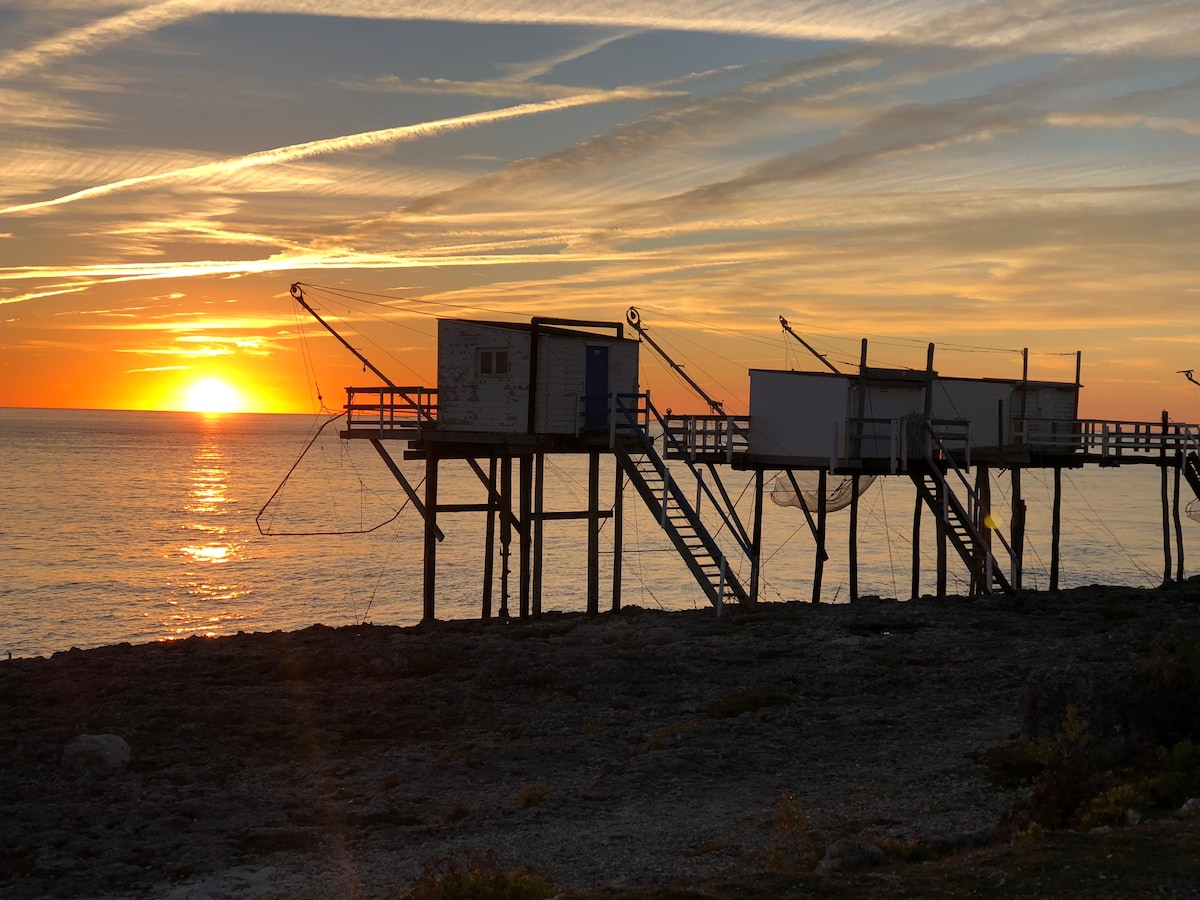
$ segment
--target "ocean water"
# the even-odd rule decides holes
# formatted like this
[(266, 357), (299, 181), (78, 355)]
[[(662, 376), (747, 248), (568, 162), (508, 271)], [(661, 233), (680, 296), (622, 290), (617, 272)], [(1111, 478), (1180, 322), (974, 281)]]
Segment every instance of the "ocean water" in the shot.
[[(328, 417), (60, 410), (2, 409), (0, 421), (0, 654), (28, 656), (106, 644), (362, 622), (410, 625), (421, 618), (423, 523), (368, 442), (338, 440), (336, 422), (320, 431)], [(1159, 472), (1153, 465), (1064, 471), (1061, 587), (1098, 583), (1146, 586), (1161, 583), (1164, 567)], [(860, 499), (859, 593), (906, 598), (911, 586), (913, 487), (900, 477), (879, 479)], [(632, 488), (626, 490), (622, 602), (666, 609), (706, 607), (707, 601)], [(479, 512), (440, 515), (446, 540), (438, 546), (438, 618), (477, 617), (482, 593), (485, 516)], [(761, 597), (766, 600), (810, 600), (815, 544), (800, 510), (766, 503)], [(580, 520), (546, 523), (543, 605), (546, 610), (583, 610), (586, 597), (586, 525)], [(1049, 584), (1051, 475), (1026, 471), (1022, 488), (1028, 508), (1025, 586), (1044, 589)], [(585, 459), (548, 457), (546, 510), (583, 510), (588, 502)], [(838, 603), (848, 599), (848, 512), (830, 515), (821, 599)], [(481, 502), (481, 484), (464, 464), (446, 463), (440, 473), (441, 502)], [(936, 553), (929, 513), (922, 518), (922, 591), (933, 592)], [(750, 473), (725, 472), (725, 483), (749, 524), (753, 491)], [(602, 529), (601, 608), (609, 604), (612, 523)], [(994, 509), (1006, 519), (1009, 478), (1002, 472), (993, 481)], [(950, 553), (950, 592), (966, 593), (966, 575)], [(614, 475), (610, 462), (602, 470), (602, 505), (611, 503)], [(500, 609), (502, 556), (496, 552), (493, 609)], [(518, 612), (516, 559), (511, 561), (509, 609)], [(1200, 525), (1184, 517), (1185, 550), (1200, 537)], [(424, 467), (408, 462), (409, 479), (418, 483)]]

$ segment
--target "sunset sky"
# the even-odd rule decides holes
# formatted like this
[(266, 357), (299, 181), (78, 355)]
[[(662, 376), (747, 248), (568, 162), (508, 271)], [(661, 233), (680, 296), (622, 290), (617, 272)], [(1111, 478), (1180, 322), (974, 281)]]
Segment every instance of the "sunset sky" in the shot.
[[(852, 372), (865, 336), (873, 365), (923, 366), (927, 341), (938, 345), (935, 367), (946, 375), (1020, 377), (1023, 346), (1034, 378), (1073, 380), (1076, 349), (1083, 352), (1084, 416), (1200, 422), (1200, 390), (1175, 373), (1200, 364), (1200, 0), (921, 0), (726, 0), (591, 2), (576, 0), (168, 0), (156, 4), (83, 0), (0, 0), (0, 406), (181, 409), (195, 404), (197, 383), (231, 387), (242, 410), (301, 411), (344, 403), (343, 386), (373, 383), (349, 355), (297, 313), (287, 288), (297, 280), (396, 383), (434, 385), (435, 316), (522, 320), (538, 314), (620, 320), (631, 305), (696, 379), (734, 412), (744, 412), (749, 367), (819, 368), (779, 327), (779, 315), (836, 364)], [(642, 384), (678, 411), (702, 411), (645, 352)]]

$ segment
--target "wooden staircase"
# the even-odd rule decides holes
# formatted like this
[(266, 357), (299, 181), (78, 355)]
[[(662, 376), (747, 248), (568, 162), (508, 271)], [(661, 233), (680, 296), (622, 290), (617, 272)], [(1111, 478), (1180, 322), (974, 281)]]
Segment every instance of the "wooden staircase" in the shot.
[[(717, 504), (716, 498), (703, 486), (699, 470), (689, 463), (677, 476), (667, 466), (645, 424), (636, 422), (636, 417), (627, 414), (628, 420), (621, 430), (623, 435), (637, 437), (632, 441), (615, 441), (613, 448), (617, 461), (649, 510), (654, 515), (713, 606), (719, 609), (727, 602), (752, 603), (753, 599), (732, 568), (726, 555), (688, 498), (691, 490), (707, 495)], [(739, 545), (748, 555), (749, 549), (739, 540)], [(678, 478), (685, 479), (688, 492)]]
[(1184, 475), (1189, 484), (1198, 498), (1200, 498), (1200, 458), (1196, 451), (1190, 451), (1183, 455), (1182, 462)]
[[(997, 592), (1012, 593), (1012, 587), (983, 537), (981, 525), (951, 488), (944, 472), (932, 459), (910, 461), (909, 474), (920, 496), (932, 512), (944, 521), (948, 539), (963, 560), (971, 574), (973, 582), (986, 593)], [(971, 509), (977, 509), (971, 490), (967, 487)]]

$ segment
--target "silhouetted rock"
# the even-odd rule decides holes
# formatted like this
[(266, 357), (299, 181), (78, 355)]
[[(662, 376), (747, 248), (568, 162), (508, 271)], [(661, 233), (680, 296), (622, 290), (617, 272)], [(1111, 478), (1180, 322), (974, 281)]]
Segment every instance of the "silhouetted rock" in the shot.
[(130, 762), (131, 752), (129, 745), (123, 738), (114, 734), (85, 734), (77, 737), (69, 743), (62, 753), (62, 764), (65, 769), (72, 772), (88, 772), (96, 774), (111, 774), (124, 770)]

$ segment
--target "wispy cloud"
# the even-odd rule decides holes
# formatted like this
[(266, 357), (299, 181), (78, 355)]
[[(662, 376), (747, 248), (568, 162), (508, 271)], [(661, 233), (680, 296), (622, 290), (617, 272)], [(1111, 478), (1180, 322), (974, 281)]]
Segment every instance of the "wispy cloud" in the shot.
[[(782, 4), (753, 0), (729, 3), (712, 0), (690, 3), (684, 11), (670, 0), (646, 0), (621, 4), (598, 5), (590, 0), (502, 0), (430, 0), (398, 6), (370, 0), (345, 0), (336, 7), (336, 16), (374, 19), (427, 20), (455, 22), (584, 25), (623, 29), (617, 36), (602, 37), (574, 52), (587, 53), (623, 36), (624, 30), (662, 29), (751, 34), (792, 39), (925, 42), (948, 41), (963, 46), (992, 46), (1019, 43), (1048, 52), (1112, 52), (1135, 47), (1144, 52), (1186, 53), (1195, 47), (1194, 37), (1200, 30), (1200, 13), (1189, 3), (1146, 4), (1129, 0), (1057, 0), (1035, 7), (1018, 3), (977, 4), (966, 0), (932, 0), (911, 3), (871, 0), (835, 4), (814, 0)], [(330, 16), (330, 7), (321, 0), (169, 0), (106, 17), (62, 32), (0, 58), (0, 78), (13, 78), (34, 72), (59, 59), (91, 53), (132, 37), (205, 14), (246, 12)], [(575, 55), (526, 64), (519, 72), (541, 74)], [(944, 28), (945, 22), (958, 22), (957, 29)]]
[(41, 69), (59, 59), (92, 53), (133, 36), (153, 31), (219, 8), (216, 3), (194, 2), (190, 0), (168, 0), (164, 2), (136, 8), (71, 29), (0, 57), (0, 79), (10, 79), (26, 75)]
[(1200, 136), (1200, 120), (1161, 117), (1132, 114), (1106, 113), (1056, 113), (1046, 117), (1047, 124), (1055, 126), (1101, 129), (1118, 129), (1122, 130), (1139, 127), (1153, 130), (1176, 131), (1186, 134)]
[[(516, 80), (480, 81), (471, 82), (440, 79), (421, 78), (408, 82), (395, 76), (381, 76), (370, 82), (341, 82), (342, 86), (352, 89), (386, 93), (471, 96), (493, 98), (514, 98), (530, 100), (555, 99), (568, 99), (580, 96), (581, 88), (576, 86)], [(593, 95), (613, 92), (615, 100), (651, 100), (672, 99), (686, 96), (685, 92), (654, 87), (627, 86), (612, 92), (603, 92), (596, 89), (586, 89), (586, 93)]]
[(295, 144), (213, 162), (98, 185), (49, 200), (13, 205), (0, 210), (0, 214), (12, 214), (39, 210), (135, 188), (211, 178), (256, 167), (280, 164), (329, 153), (359, 150), (527, 116), (602, 103), (643, 98), (620, 91), (596, 91), (574, 96), (414, 124)]

